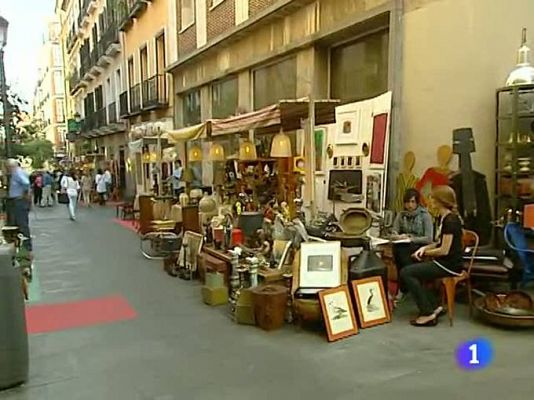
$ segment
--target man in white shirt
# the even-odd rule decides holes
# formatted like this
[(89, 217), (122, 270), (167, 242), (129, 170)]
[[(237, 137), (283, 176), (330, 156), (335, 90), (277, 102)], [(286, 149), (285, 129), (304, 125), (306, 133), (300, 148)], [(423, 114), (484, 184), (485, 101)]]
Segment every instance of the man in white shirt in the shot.
[(173, 187), (175, 195), (176, 196), (178, 196), (185, 191), (185, 183), (183, 180), (183, 169), (181, 160), (177, 160), (175, 166), (175, 168), (173, 174)]
[(109, 166), (107, 166), (105, 171), (104, 174), (104, 179), (103, 177), (106, 187), (106, 193), (108, 198), (109, 198), (111, 194), (112, 184), (112, 175), (109, 169)]

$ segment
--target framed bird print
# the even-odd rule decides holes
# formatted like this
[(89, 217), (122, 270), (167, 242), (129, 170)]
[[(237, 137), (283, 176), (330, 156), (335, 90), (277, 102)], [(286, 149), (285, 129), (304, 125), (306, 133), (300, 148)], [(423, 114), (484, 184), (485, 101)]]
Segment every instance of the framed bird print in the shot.
[(328, 341), (331, 342), (354, 335), (358, 333), (358, 329), (353, 308), (351, 302), (350, 294), (347, 286), (344, 285), (336, 288), (324, 290), (319, 293), (319, 297), (323, 316), (327, 331)]
[(379, 276), (353, 281), (352, 284), (353, 291), (357, 307), (360, 324), (362, 329), (390, 322), (391, 318), (387, 299), (381, 277), (377, 277)]

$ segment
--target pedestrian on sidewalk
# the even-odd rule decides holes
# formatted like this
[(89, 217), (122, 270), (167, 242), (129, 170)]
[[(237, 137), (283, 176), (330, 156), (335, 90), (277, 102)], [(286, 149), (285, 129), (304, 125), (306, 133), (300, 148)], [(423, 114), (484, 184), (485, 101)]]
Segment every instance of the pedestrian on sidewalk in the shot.
[(8, 198), (6, 202), (7, 224), (10, 226), (18, 226), (20, 233), (28, 240), (24, 240), (22, 245), (29, 253), (31, 259), (32, 245), (29, 224), (29, 214), (31, 202), (30, 199), (30, 180), (28, 175), (20, 166), (19, 162), (14, 159), (8, 159), (6, 164), (9, 170), (10, 177), (9, 186)]
[(54, 179), (49, 171), (45, 171), (43, 175), (43, 190), (41, 206), (43, 206), (52, 207), (54, 203), (54, 198), (52, 194), (53, 188)]
[(42, 202), (43, 186), (43, 177), (41, 173), (40, 172), (36, 172), (33, 182), (33, 191), (34, 195), (33, 202), (34, 206), (41, 206)]
[(80, 186), (76, 173), (74, 168), (62, 177), (61, 186), (63, 191), (64, 190), (68, 196), (69, 200), (68, 208), (71, 221), (76, 221), (76, 212), (78, 197)]
[(93, 187), (93, 179), (89, 171), (85, 171), (85, 172), (81, 178), (81, 183), (82, 189), (81, 194), (81, 198), (83, 202), (86, 207), (91, 207), (91, 194)]
[(99, 203), (101, 206), (105, 206), (107, 198), (107, 188), (106, 179), (102, 169), (98, 169), (98, 171), (96, 177), (95, 176), (96, 189), (99, 196)]

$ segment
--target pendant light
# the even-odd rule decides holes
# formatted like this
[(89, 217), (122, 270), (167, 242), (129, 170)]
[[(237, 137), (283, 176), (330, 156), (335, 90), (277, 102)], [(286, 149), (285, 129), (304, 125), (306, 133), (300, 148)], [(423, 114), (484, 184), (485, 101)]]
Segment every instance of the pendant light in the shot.
[(281, 131), (273, 137), (270, 156), (276, 158), (287, 158), (292, 157), (291, 142), (289, 136), (284, 133), (282, 129)]
[(253, 161), (257, 159), (257, 157), (256, 146), (251, 142), (247, 139), (240, 144), (239, 153), (239, 159), (242, 161)]
[(197, 162), (202, 161), (202, 150), (199, 146), (195, 145), (189, 150), (188, 155), (188, 161), (191, 162)]
[(209, 156), (211, 161), (225, 161), (225, 154), (223, 146), (219, 144), (214, 142), (211, 146)]

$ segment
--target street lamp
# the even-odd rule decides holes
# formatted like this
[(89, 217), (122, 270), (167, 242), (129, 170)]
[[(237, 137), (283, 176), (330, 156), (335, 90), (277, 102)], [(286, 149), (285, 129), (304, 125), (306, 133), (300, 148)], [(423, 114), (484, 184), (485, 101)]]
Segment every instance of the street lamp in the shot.
[(11, 156), (10, 146), (11, 148), (11, 135), (10, 131), (11, 111), (7, 96), (7, 88), (4, 63), (4, 47), (7, 45), (8, 21), (0, 15), (0, 84), (1, 98), (3, 105), (3, 120), (5, 135), (5, 147), (6, 159)]

